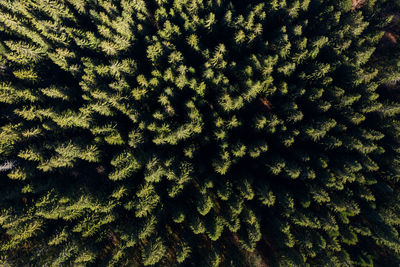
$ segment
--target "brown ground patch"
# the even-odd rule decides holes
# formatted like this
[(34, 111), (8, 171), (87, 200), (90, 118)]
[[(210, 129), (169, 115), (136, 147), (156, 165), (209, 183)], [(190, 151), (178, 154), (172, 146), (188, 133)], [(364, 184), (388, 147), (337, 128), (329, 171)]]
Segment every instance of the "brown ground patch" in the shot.
[[(250, 251), (243, 250), (243, 252), (249, 262), (248, 263), (256, 264), (252, 266), (259, 267), (269, 267), (268, 263), (266, 258), (268, 253), (267, 253), (264, 251), (259, 251), (259, 250), (257, 247), (254, 252), (248, 252)], [(235, 245), (240, 247), (240, 243), (238, 235), (235, 233), (233, 233), (231, 237), (232, 237), (232, 242), (236, 244)]]
[(272, 108), (271, 104), (268, 99), (264, 97), (260, 97), (259, 99), (262, 104), (269, 110), (273, 109)]
[(381, 40), (381, 44), (380, 47), (386, 49), (386, 48), (390, 48), (396, 45), (397, 45), (400, 40), (400, 14), (394, 13), (396, 14), (392, 14), (388, 12), (383, 14), (383, 16), (393, 16), (390, 25), (387, 26), (384, 35)]
[(360, 8), (365, 4), (365, 0), (352, 0), (352, 4), (351, 11), (353, 11)]
[(393, 45), (397, 44), (399, 36), (397, 34), (390, 32), (385, 32), (384, 36), (383, 37), (383, 41), (387, 43), (389, 45)]
[(120, 241), (120, 237), (119, 233), (114, 232), (110, 231), (109, 234), (110, 239), (111, 237), (111, 241), (115, 247), (116, 246), (118, 245)]

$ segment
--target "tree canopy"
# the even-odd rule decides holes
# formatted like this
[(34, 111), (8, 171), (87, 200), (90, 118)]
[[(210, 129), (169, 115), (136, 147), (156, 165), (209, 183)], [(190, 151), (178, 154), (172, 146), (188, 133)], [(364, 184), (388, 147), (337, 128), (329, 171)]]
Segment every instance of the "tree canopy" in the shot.
[(398, 45), (382, 50), (381, 40), (392, 18), (386, 10), (400, 8), (394, 1), (370, 0), (356, 7), (350, 0), (40, 0), (0, 0), (0, 265), (23, 266), (369, 266), (400, 266), (400, 104), (397, 93), (386, 91), (384, 84), (399, 81), (400, 55)]

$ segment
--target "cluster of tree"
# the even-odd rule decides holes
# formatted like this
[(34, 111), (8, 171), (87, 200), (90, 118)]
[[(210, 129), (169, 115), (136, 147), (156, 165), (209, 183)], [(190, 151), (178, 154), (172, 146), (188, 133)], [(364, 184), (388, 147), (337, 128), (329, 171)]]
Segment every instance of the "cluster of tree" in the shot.
[(400, 264), (400, 103), (379, 89), (389, 79), (384, 71), (390, 69), (392, 75), (399, 75), (399, 58), (385, 61), (370, 60), (378, 46), (390, 17), (383, 16), (383, 8), (392, 1), (369, 0), (356, 10), (350, 0), (73, 0), (0, 0), (0, 265), (33, 266), (253, 266), (266, 263), (271, 266), (396, 266)]

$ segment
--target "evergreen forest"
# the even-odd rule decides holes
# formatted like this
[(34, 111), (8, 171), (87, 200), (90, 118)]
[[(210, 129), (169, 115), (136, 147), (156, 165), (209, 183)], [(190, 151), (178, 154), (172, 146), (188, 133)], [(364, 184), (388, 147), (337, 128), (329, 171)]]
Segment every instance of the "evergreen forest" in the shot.
[(112, 266), (209, 267), (400, 266), (400, 0), (0, 0), (0, 266)]

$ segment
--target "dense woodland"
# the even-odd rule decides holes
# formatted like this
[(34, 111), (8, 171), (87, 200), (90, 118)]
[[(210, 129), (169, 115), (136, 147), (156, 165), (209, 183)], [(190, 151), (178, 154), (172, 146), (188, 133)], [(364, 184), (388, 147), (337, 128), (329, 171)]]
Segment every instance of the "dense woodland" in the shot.
[(260, 266), (400, 266), (400, 101), (399, 97), (400, 65), (400, 0), (94, 0), (0, 0), (0, 266)]

